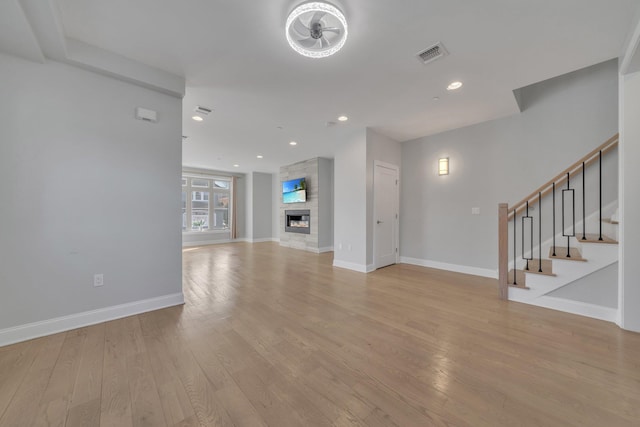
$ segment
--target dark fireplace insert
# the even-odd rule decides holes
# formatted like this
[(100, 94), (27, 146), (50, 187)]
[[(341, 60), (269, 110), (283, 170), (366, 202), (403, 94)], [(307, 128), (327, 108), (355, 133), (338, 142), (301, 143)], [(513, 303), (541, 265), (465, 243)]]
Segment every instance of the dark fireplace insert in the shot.
[(310, 234), (310, 210), (285, 210), (285, 231), (290, 232), (306, 234)]

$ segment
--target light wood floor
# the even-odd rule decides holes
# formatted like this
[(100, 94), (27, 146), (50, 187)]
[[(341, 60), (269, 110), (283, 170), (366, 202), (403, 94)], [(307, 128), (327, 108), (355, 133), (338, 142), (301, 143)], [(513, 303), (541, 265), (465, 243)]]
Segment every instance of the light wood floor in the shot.
[(331, 267), (332, 254), (317, 255), (279, 247), (272, 243), (250, 244), (239, 243), (184, 250), (184, 288), (187, 304), (0, 348), (0, 426), (265, 426), (519, 426), (640, 426), (640, 334), (627, 333), (612, 324), (521, 304), (499, 302), (494, 280), (405, 265), (392, 266), (366, 275)]

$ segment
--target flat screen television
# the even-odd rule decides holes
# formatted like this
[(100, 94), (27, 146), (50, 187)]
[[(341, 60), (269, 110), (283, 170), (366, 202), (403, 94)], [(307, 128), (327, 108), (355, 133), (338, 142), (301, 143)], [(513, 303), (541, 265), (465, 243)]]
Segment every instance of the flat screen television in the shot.
[(282, 185), (283, 199), (283, 203), (297, 203), (306, 202), (306, 183), (305, 178), (292, 179), (294, 180), (283, 181)]

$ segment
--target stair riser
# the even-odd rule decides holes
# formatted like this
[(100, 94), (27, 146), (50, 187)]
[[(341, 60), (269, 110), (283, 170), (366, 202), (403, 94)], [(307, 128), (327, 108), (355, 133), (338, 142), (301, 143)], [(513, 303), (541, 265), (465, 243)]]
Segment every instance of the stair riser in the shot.
[(598, 260), (602, 262), (607, 262), (618, 259), (619, 246), (616, 244), (583, 243), (580, 243), (578, 239), (576, 242), (577, 246), (585, 259), (590, 260)]

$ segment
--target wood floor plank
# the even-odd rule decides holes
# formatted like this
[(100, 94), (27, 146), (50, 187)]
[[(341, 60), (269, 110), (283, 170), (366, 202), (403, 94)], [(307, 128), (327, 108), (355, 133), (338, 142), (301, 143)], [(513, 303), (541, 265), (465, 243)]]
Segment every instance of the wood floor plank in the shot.
[(80, 363), (82, 351), (86, 340), (86, 332), (83, 328), (82, 330), (71, 331), (67, 333), (46, 389), (41, 399), (34, 423), (34, 426), (64, 426), (66, 421), (68, 411), (70, 402), (73, 395), (75, 380)]
[(37, 340), (34, 340), (3, 347), (0, 353), (0, 420), (16, 392), (22, 383), (37, 353), (38, 345)]
[(189, 419), (197, 420), (197, 417), (173, 363), (170, 350), (166, 346), (162, 338), (163, 332), (162, 325), (166, 323), (168, 318), (165, 313), (144, 313), (140, 318), (143, 337), (149, 357), (164, 415), (167, 425), (172, 426), (187, 423)]
[(120, 319), (106, 323), (105, 339), (103, 361), (103, 373), (101, 397), (100, 427), (133, 427), (133, 422), (131, 408), (131, 399), (127, 374), (126, 359), (131, 350), (127, 348), (126, 336), (128, 332), (126, 319)]
[(15, 427), (29, 427), (33, 425), (35, 418), (38, 413), (39, 403), (49, 383), (54, 368), (66, 337), (66, 333), (61, 333), (53, 335), (34, 341), (34, 345), (37, 346), (37, 354), (30, 366), (27, 374), (13, 397), (13, 399), (0, 420), (0, 426)]
[(92, 400), (85, 401), (70, 408), (66, 423), (66, 427), (100, 427), (101, 403), (100, 396)]
[(105, 324), (103, 323), (86, 328), (86, 339), (83, 348), (79, 366), (73, 389), (73, 393), (69, 407), (69, 415), (67, 421), (67, 426), (97, 425), (100, 418), (100, 401), (102, 390), (103, 367), (104, 361)]
[(44, 425), (89, 426), (317, 426), (526, 426), (636, 427), (640, 418), (640, 336), (606, 322), (497, 299), (496, 280), (415, 266), (398, 264), (367, 274), (332, 267), (332, 253), (314, 254), (269, 243), (218, 244), (183, 251), (183, 287), (186, 304), (0, 348), (0, 427)]

